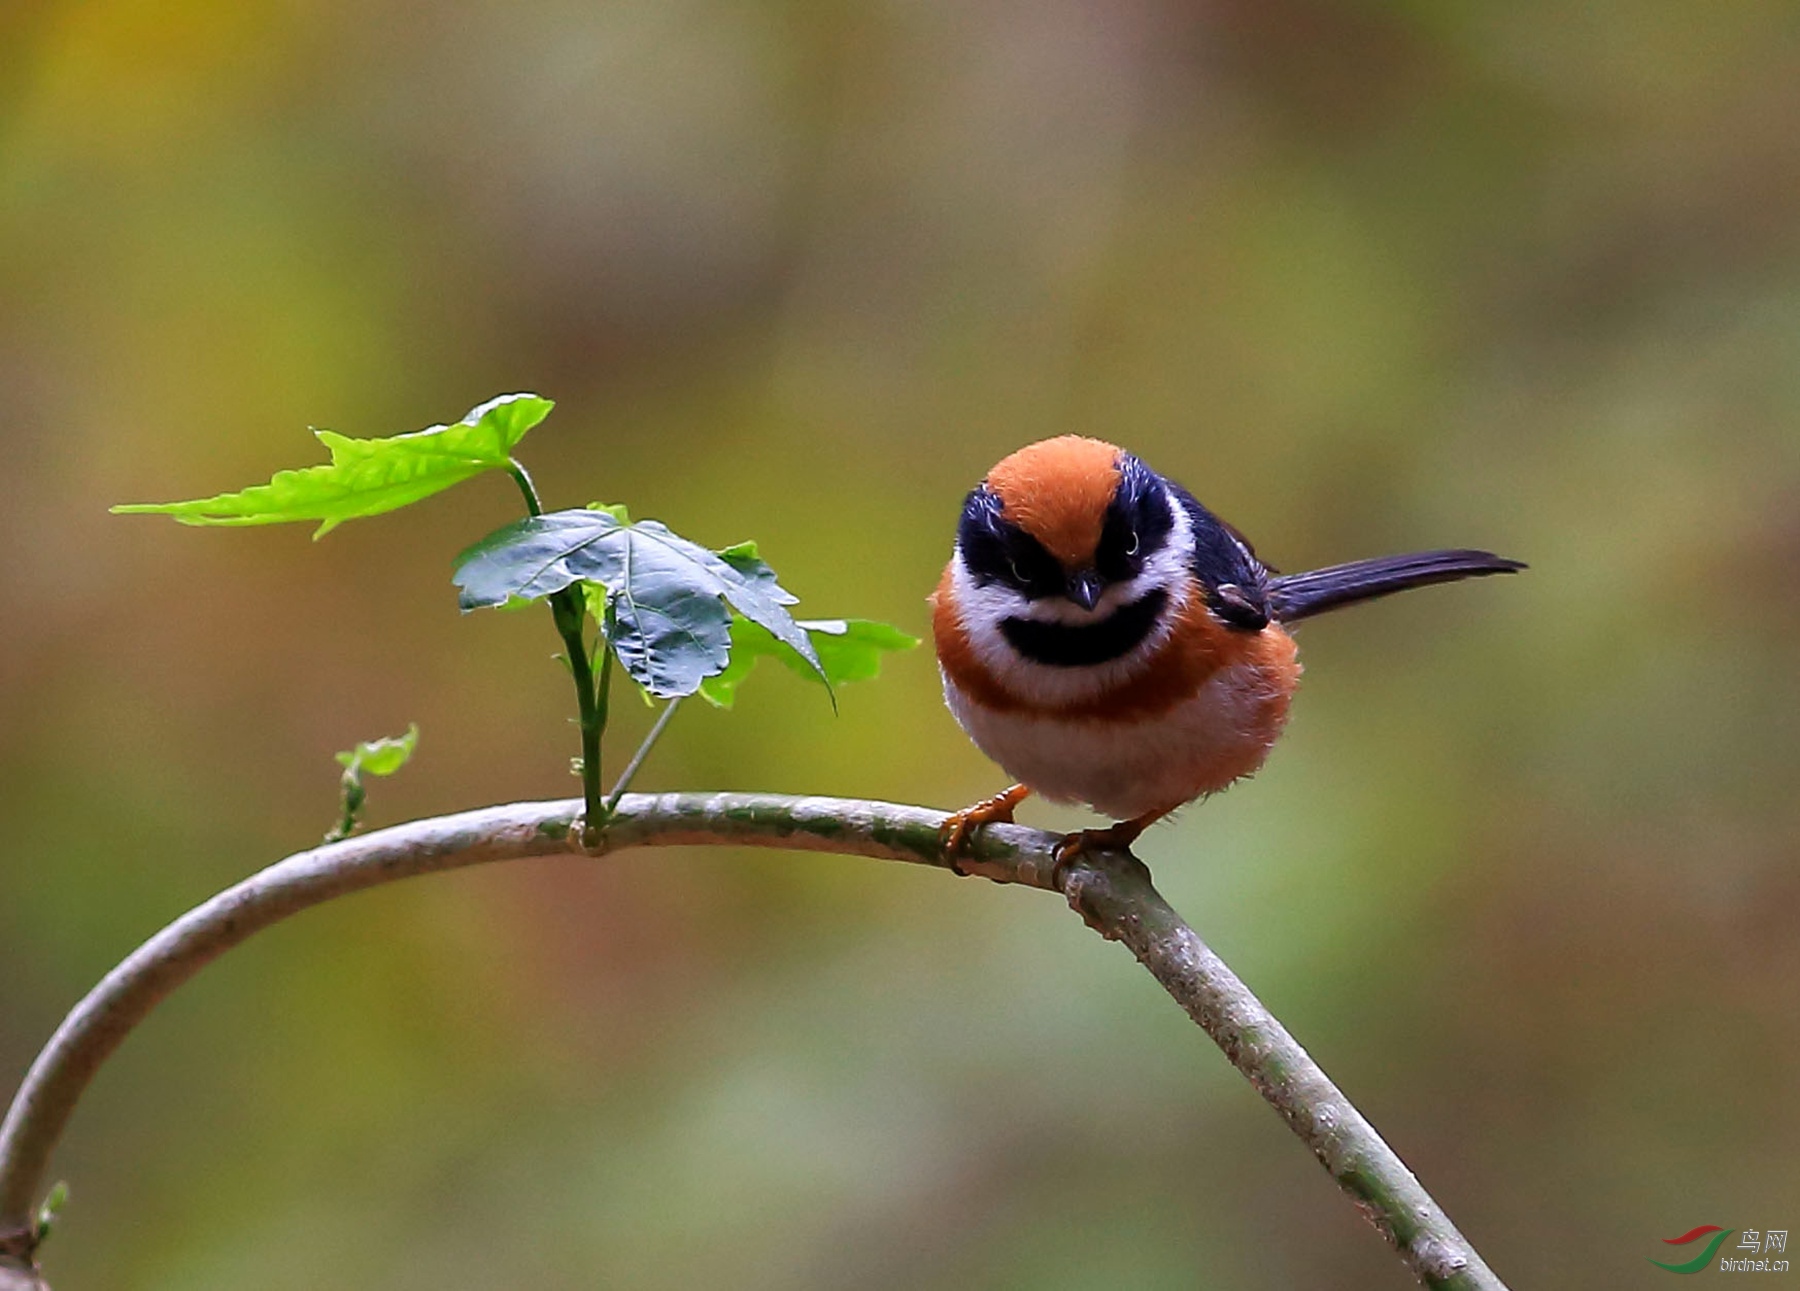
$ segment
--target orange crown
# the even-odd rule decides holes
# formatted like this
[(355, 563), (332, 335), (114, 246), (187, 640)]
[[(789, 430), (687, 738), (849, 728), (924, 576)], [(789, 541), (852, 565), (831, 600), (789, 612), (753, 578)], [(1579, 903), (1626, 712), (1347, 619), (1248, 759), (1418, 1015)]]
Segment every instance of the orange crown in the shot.
[(1078, 569), (1091, 562), (1100, 540), (1106, 512), (1117, 488), (1119, 448), (1103, 441), (1075, 435), (1065, 435), (1027, 445), (1000, 461), (989, 471), (985, 484), (1000, 498), (1005, 518), (1036, 539), (1067, 568)]

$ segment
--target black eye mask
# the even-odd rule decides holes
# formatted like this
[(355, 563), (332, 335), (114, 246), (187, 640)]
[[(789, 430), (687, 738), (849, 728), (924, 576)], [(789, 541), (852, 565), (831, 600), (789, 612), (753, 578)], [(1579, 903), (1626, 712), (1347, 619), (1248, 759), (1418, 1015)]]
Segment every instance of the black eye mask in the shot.
[(1028, 599), (1035, 600), (1063, 594), (1068, 583), (1061, 565), (1037, 540), (1003, 517), (1001, 500), (984, 485), (973, 489), (966, 500), (958, 531), (958, 544), (965, 564), (979, 587), (999, 583), (1017, 590)]
[(1127, 582), (1141, 573), (1147, 560), (1165, 547), (1173, 528), (1174, 517), (1170, 497), (1160, 477), (1132, 454), (1122, 454), (1118, 463), (1119, 483), (1107, 510), (1095, 558), (1095, 568), (1107, 583)]

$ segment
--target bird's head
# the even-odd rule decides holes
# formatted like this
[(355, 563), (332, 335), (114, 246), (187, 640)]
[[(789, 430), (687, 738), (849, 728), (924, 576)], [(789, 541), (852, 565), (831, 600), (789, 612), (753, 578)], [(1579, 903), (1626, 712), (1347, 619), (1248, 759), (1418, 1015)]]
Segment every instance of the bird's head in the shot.
[(1133, 607), (1150, 616), (1184, 600), (1190, 579), (1198, 579), (1211, 609), (1232, 626), (1256, 629), (1268, 622), (1261, 589), (1261, 569), (1245, 544), (1188, 495), (1127, 451), (1103, 441), (1070, 435), (1030, 444), (1000, 461), (967, 497), (958, 532), (958, 552), (969, 576), (1008, 618), (1070, 624), (1092, 623)]

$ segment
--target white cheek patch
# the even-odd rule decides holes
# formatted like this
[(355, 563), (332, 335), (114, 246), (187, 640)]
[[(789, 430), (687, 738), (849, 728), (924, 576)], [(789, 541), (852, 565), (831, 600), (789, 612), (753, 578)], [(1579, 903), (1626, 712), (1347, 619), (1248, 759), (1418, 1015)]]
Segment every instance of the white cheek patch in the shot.
[[(1086, 611), (1061, 596), (1032, 601), (1013, 589), (997, 582), (979, 586), (958, 548), (953, 566), (952, 589), (960, 620), (978, 660), (1004, 688), (1027, 702), (1058, 706), (1084, 702), (1133, 678), (1167, 640), (1173, 624), (1187, 604), (1191, 585), (1188, 557), (1192, 549), (1192, 525), (1182, 508), (1172, 507), (1174, 524), (1163, 547), (1146, 559), (1144, 567), (1135, 578), (1108, 589), (1093, 611)], [(1167, 595), (1170, 603), (1143, 641), (1122, 656), (1099, 664), (1070, 667), (1047, 666), (1025, 658), (1006, 640), (1000, 626), (1007, 617), (1078, 626), (1096, 622), (1158, 589)]]
[(999, 582), (978, 584), (968, 569), (959, 547), (956, 554), (953, 582), (954, 597), (966, 630), (973, 636), (979, 625), (996, 624), (1006, 618), (1027, 617), (1033, 604), (1018, 591)]

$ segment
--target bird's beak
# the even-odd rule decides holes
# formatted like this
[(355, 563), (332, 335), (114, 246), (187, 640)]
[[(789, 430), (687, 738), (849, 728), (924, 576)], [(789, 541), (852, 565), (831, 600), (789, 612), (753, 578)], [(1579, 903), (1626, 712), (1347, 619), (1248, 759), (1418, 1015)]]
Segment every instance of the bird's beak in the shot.
[(1095, 570), (1090, 569), (1078, 573), (1070, 577), (1067, 583), (1066, 592), (1068, 599), (1085, 610), (1094, 610), (1105, 589), (1103, 580)]

